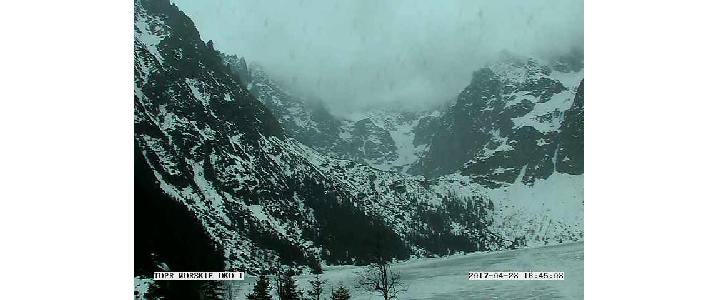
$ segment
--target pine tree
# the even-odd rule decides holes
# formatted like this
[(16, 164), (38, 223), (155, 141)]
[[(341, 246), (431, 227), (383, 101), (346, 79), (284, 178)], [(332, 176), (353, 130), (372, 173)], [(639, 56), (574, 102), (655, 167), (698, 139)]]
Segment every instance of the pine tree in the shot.
[(271, 300), (272, 298), (270, 294), (270, 289), (271, 291), (269, 279), (265, 275), (261, 275), (258, 280), (253, 289), (253, 292), (247, 295), (247, 299), (252, 300)]
[(219, 281), (207, 281), (202, 284), (200, 288), (200, 294), (202, 295), (201, 299), (218, 299), (220, 296), (225, 294), (227, 286), (223, 285), (223, 282)]
[(316, 300), (320, 300), (323, 290), (323, 286), (326, 282), (325, 280), (321, 280), (319, 274), (315, 274), (315, 276), (314, 280), (310, 280), (311, 288), (308, 292), (309, 295), (311, 299)]
[(282, 283), (280, 288), (278, 292), (280, 300), (301, 300), (300, 293), (297, 288), (297, 285), (293, 277), (294, 272), (291, 269), (284, 273), (281, 279)]
[(331, 296), (331, 300), (349, 300), (351, 296), (350, 295), (349, 290), (344, 287), (340, 282), (340, 285), (338, 289), (333, 291)]

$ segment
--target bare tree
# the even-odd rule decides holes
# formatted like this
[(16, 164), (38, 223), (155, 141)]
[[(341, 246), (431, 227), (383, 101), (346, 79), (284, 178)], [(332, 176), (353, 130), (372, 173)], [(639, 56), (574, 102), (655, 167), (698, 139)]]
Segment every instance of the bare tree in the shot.
[(382, 250), (381, 236), (377, 236), (377, 247), (375, 259), (376, 261), (368, 266), (364, 271), (358, 274), (358, 288), (362, 289), (369, 292), (380, 292), (384, 300), (397, 299), (400, 292), (407, 290), (405, 283), (402, 281), (400, 273), (397, 271), (392, 269), (389, 262), (385, 260)]
[(370, 292), (380, 292), (384, 300), (398, 299), (398, 294), (403, 291), (406, 291), (406, 287), (402, 280), (399, 272), (392, 269), (388, 263), (382, 260), (381, 262), (372, 264), (363, 272), (359, 274), (358, 284), (360, 288)]

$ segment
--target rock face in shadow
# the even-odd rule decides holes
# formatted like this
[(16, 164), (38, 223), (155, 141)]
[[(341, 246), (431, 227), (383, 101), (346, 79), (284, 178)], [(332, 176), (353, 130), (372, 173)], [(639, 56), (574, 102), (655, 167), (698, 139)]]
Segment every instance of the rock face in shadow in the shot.
[(560, 129), (556, 169), (558, 172), (576, 175), (583, 174), (584, 154), (584, 81), (582, 80), (577, 92), (573, 103), (570, 109), (565, 112), (563, 121)]

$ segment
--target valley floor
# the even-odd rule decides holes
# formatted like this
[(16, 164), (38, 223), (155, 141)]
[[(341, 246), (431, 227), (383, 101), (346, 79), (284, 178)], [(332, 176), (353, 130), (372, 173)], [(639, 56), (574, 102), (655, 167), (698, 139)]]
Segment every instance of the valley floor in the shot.
[[(583, 299), (584, 255), (584, 247), (583, 242), (488, 253), (477, 253), (440, 258), (415, 260), (395, 264), (393, 267), (400, 272), (408, 286), (408, 291), (400, 294), (399, 299)], [(565, 272), (565, 280), (561, 281), (468, 281), (468, 274), (472, 271), (504, 271)], [(351, 290), (352, 299), (381, 299), (380, 296), (361, 292), (353, 286), (357, 275), (354, 274), (362, 268), (353, 266), (327, 267), (321, 278), (328, 281), (326, 291), (342, 282)], [(256, 279), (250, 276), (246, 281), (235, 281), (234, 292), (236, 299), (245, 299), (244, 295), (250, 293)], [(300, 288), (308, 290), (311, 275), (296, 276)], [(323, 298), (329, 298), (329, 292), (326, 292)]]

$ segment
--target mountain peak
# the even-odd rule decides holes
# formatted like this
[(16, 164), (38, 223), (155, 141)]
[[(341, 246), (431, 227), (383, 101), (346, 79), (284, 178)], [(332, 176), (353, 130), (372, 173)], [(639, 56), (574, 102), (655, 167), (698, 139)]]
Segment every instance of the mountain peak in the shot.
[[(207, 249), (224, 256), (225, 268), (255, 274), (271, 272), (288, 265), (321, 268), (321, 264), (369, 264), (377, 243), (386, 245), (386, 259), (515, 248), (517, 239), (540, 242), (577, 240), (582, 237), (581, 220), (547, 218), (542, 208), (509, 207), (513, 200), (489, 199), (485, 192), (512, 184), (530, 185), (555, 173), (582, 174), (576, 136), (582, 135), (582, 95), (573, 97), (569, 83), (560, 93), (551, 82), (565, 82), (566, 73), (554, 78), (544, 74), (537, 80), (525, 80), (521, 86), (490, 65), (477, 71), (454, 105), (439, 112), (371, 111), (353, 120), (344, 119), (286, 89), (255, 65), (255, 70), (241, 57), (224, 55), (203, 43), (192, 21), (167, 1), (136, 1), (134, 125), (138, 159), (143, 162), (142, 183), (167, 196), (162, 202), (176, 201), (177, 206), (187, 208), (180, 219), (178, 213), (156, 209), (141, 216), (151, 225), (153, 213), (167, 213), (167, 220), (195, 219), (197, 234), (208, 235)], [(172, 235), (174, 241), (184, 236), (179, 227), (167, 226), (156, 232), (156, 236)], [(413, 166), (425, 167), (424, 178), (401, 173)], [(509, 63), (516, 69), (534, 69), (534, 62)], [(150, 250), (135, 253), (152, 261)], [(169, 269), (183, 269), (170, 261)], [(136, 226), (136, 231), (153, 229)], [(564, 165), (555, 169), (557, 159)], [(538, 223), (542, 232), (533, 230)]]

